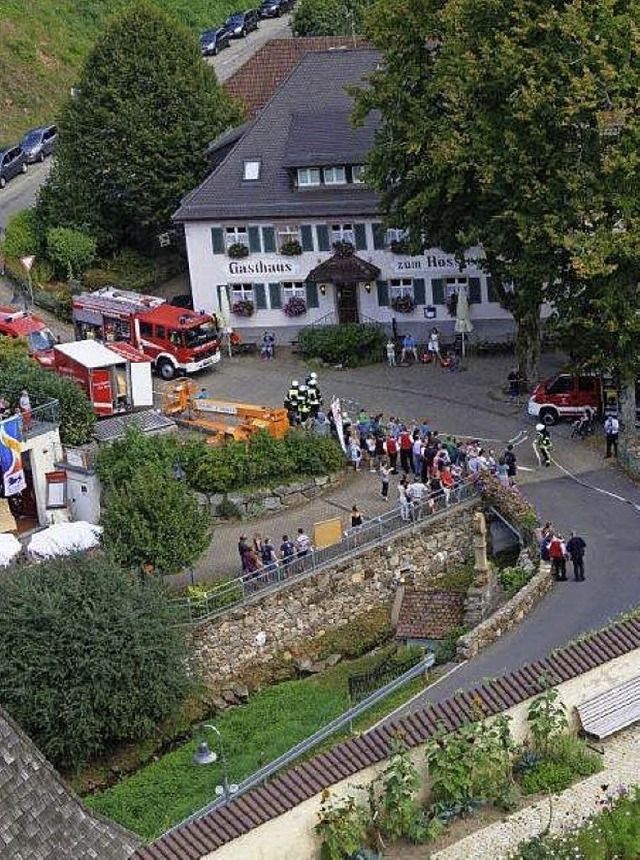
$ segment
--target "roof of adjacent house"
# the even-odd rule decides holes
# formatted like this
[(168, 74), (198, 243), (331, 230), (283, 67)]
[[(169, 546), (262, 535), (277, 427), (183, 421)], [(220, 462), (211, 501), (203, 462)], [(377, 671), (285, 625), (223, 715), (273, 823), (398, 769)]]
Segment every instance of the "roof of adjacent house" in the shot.
[[(259, 217), (354, 217), (375, 214), (379, 208), (377, 195), (364, 185), (354, 184), (297, 189), (293, 187), (290, 172), (292, 166), (308, 166), (310, 154), (316, 165), (362, 163), (370, 148), (377, 119), (369, 119), (362, 129), (354, 129), (349, 119), (355, 105), (344, 87), (365, 83), (365, 77), (375, 69), (380, 55), (371, 49), (312, 52), (304, 56), (264, 109), (223, 161), (203, 183), (184, 198), (174, 218), (179, 221), (202, 220), (241, 220)], [(260, 162), (260, 174), (257, 180), (243, 181), (244, 161)], [(291, 165), (292, 150), (304, 163)]]
[(0, 857), (30, 860), (76, 860), (94, 858), (101, 860), (124, 860), (130, 857), (140, 842), (139, 838), (118, 825), (87, 809), (75, 795), (69, 791), (58, 774), (11, 717), (0, 707)]
[(361, 36), (353, 37), (304, 37), (273, 39), (261, 47), (239, 70), (223, 83), (223, 87), (229, 95), (242, 102), (249, 116), (254, 116), (264, 107), (293, 69), (306, 54), (313, 52), (363, 47), (368, 47), (367, 43)]
[(464, 593), (451, 591), (430, 591), (415, 589), (406, 589), (401, 604), (396, 631), (396, 638), (403, 639), (444, 639), (451, 630), (462, 623), (463, 613)]
[(544, 658), (458, 694), (440, 703), (431, 704), (390, 724), (383, 724), (361, 736), (351, 738), (273, 778), (266, 784), (194, 818), (146, 846), (139, 848), (134, 856), (140, 860), (198, 860), (253, 829), (283, 814), (332, 785), (386, 759), (389, 755), (392, 736), (401, 731), (408, 745), (414, 747), (424, 743), (442, 729), (453, 732), (465, 723), (478, 719), (479, 712), (489, 717), (512, 707), (545, 690), (548, 682), (555, 684), (567, 681), (640, 647), (640, 618), (631, 618), (611, 625), (557, 651)]

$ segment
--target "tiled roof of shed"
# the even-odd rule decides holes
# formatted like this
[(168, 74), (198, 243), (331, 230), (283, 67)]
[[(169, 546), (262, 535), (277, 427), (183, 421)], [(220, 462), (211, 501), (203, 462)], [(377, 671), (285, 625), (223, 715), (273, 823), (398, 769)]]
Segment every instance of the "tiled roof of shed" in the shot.
[[(373, 118), (366, 123), (364, 129), (355, 130), (345, 118), (354, 108), (353, 97), (346, 92), (348, 85), (361, 85), (378, 64), (379, 54), (373, 49), (345, 50), (306, 54), (226, 157), (200, 186), (186, 195), (174, 217), (177, 221), (210, 220), (228, 221), (234, 219), (286, 217), (359, 217), (376, 214), (379, 209), (378, 196), (363, 183), (295, 189), (291, 180), (287, 147), (290, 129), (295, 116), (309, 111), (311, 104), (316, 117), (339, 114), (343, 119), (334, 129), (331, 150), (333, 164), (363, 163), (377, 120)], [(244, 178), (244, 161), (261, 163), (259, 179), (245, 182)], [(326, 133), (320, 145), (326, 146)]]
[(9, 715), (0, 708), (0, 857), (27, 860), (79, 860), (89, 858), (104, 860), (127, 860), (140, 843), (139, 838), (118, 825), (84, 807), (79, 799), (69, 791), (55, 770)]
[(396, 632), (396, 639), (444, 639), (451, 630), (462, 623), (464, 596), (463, 592), (441, 591), (430, 591), (414, 589), (407, 589), (404, 594), (399, 614)]
[[(139, 860), (198, 860), (205, 855), (197, 848), (184, 848), (186, 835), (196, 835), (210, 852), (303, 802), (336, 782), (388, 757), (390, 744), (390, 727), (382, 725), (361, 736), (340, 742), (328, 753), (318, 755), (270, 781), (268, 789), (258, 788), (181, 826), (150, 844), (138, 849), (135, 856)], [(448, 730), (456, 730), (466, 721), (477, 717), (479, 710), (486, 716), (494, 715), (543, 691), (546, 677), (553, 683), (579, 676), (590, 666), (597, 666), (640, 647), (640, 620), (634, 618), (618, 622), (554, 653), (548, 657), (458, 694), (443, 702), (430, 705), (397, 721), (393, 728), (404, 732), (409, 746), (417, 746), (432, 737), (442, 725)]]
[(276, 90), (305, 55), (312, 52), (369, 47), (363, 37), (297, 37), (270, 40), (257, 51), (239, 70), (223, 83), (223, 87), (229, 95), (243, 103), (249, 115), (252, 116), (259, 112), (270, 99)]

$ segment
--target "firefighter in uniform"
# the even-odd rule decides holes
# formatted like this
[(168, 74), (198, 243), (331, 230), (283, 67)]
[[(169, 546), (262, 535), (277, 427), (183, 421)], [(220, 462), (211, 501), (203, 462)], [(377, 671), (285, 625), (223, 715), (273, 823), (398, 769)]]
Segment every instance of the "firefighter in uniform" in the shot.
[(313, 385), (309, 385), (307, 391), (307, 402), (309, 406), (311, 416), (315, 418), (317, 415), (321, 404), (321, 400), (317, 388)]
[(549, 467), (551, 462), (550, 452), (553, 446), (551, 439), (549, 430), (547, 426), (539, 422), (536, 426), (536, 428), (538, 435), (534, 444), (542, 461), (545, 467)]
[(309, 417), (310, 413), (310, 404), (308, 398), (308, 389), (306, 385), (300, 385), (299, 389), (298, 412), (301, 424), (304, 424)]
[(300, 394), (299, 385), (297, 380), (293, 380), (289, 389), (284, 399), (284, 407), (287, 409), (290, 426), (299, 422), (299, 410)]

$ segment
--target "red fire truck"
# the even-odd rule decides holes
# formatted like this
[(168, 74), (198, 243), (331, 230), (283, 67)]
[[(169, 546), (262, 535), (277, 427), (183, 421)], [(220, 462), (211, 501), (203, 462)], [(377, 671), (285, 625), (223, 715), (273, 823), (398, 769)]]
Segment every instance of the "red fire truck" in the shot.
[(158, 374), (164, 379), (170, 380), (178, 373), (191, 374), (220, 362), (218, 334), (212, 316), (169, 305), (164, 299), (106, 286), (92, 293), (83, 293), (73, 298), (73, 315), (77, 340), (94, 339), (108, 344), (124, 342), (143, 352), (152, 362)]
[(77, 383), (87, 394), (98, 417), (128, 412), (138, 408), (153, 406), (153, 393), (150, 360), (127, 343), (116, 343), (106, 346), (96, 341), (88, 340), (56, 345), (53, 350), (55, 369), (58, 374)]
[(57, 343), (57, 339), (43, 320), (27, 311), (22, 310), (9, 306), (0, 306), (0, 336), (7, 336), (16, 338), (23, 337), (27, 340), (29, 354), (39, 362), (46, 369), (53, 367), (53, 347)]

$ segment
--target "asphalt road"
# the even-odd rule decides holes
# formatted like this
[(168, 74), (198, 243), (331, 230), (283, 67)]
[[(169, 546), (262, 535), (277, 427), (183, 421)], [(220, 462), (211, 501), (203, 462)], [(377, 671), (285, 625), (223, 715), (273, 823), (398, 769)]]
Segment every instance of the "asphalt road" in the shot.
[(22, 174), (9, 181), (4, 189), (0, 189), (0, 227), (6, 226), (7, 220), (13, 213), (29, 207), (35, 203), (38, 190), (48, 175), (52, 160), (48, 158), (44, 162), (30, 165), (27, 174)]

